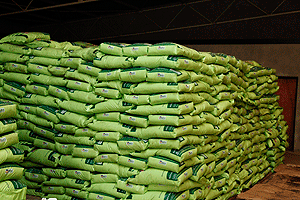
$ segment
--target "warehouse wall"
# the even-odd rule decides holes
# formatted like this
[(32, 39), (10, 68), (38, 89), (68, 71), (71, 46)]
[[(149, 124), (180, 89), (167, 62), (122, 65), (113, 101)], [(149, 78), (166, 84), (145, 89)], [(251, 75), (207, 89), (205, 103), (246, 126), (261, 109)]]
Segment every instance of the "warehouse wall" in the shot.
[[(275, 68), (278, 76), (287, 76), (300, 77), (300, 44), (252, 44), (246, 45), (186, 45), (197, 50), (202, 51), (207, 51), (217, 53), (223, 53), (234, 56), (242, 60), (254, 60), (263, 65), (268, 67)], [(297, 98), (295, 132), (294, 145), (294, 150), (300, 150), (300, 87), (300, 80), (298, 84)]]

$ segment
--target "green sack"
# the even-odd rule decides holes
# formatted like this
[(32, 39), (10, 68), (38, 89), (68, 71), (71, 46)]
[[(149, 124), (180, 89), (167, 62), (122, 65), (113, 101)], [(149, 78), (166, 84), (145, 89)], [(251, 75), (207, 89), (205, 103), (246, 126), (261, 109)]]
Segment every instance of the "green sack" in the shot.
[(78, 114), (66, 111), (67, 110), (60, 110), (57, 114), (58, 118), (62, 121), (73, 124), (79, 127), (84, 127), (91, 122), (92, 122), (93, 118), (89, 118), (85, 116)]
[(46, 75), (51, 76), (52, 74), (48, 71), (48, 67), (46, 66), (41, 65), (32, 63), (28, 63), (27, 68), (28, 72), (33, 73), (37, 73)]
[(133, 88), (132, 92), (135, 94), (149, 94), (158, 93), (185, 92), (192, 92), (194, 88), (194, 83), (154, 83), (146, 82), (142, 82)]
[(3, 149), (10, 146), (18, 143), (19, 142), (18, 133), (16, 132), (11, 133), (7, 134), (3, 135), (3, 133), (0, 137), (0, 149)]
[(132, 108), (127, 110), (126, 112), (130, 114), (138, 115), (142, 115), (147, 116), (153, 114), (157, 114), (176, 115), (181, 115), (189, 113), (193, 111), (194, 109), (193, 101), (189, 103), (172, 103), (157, 105), (141, 105), (132, 107)]
[(54, 141), (46, 138), (39, 137), (35, 138), (35, 139), (33, 143), (34, 146), (39, 148), (52, 150), (54, 151), (56, 150)]
[(115, 112), (123, 112), (130, 109), (130, 108), (134, 106), (130, 103), (126, 103), (126, 102), (122, 100), (108, 99), (107, 101), (101, 102), (95, 105), (94, 112), (95, 113)]
[(56, 76), (63, 77), (69, 69), (70, 68), (67, 68), (59, 66), (55, 66), (49, 65), (48, 67), (48, 71), (54, 76)]
[(93, 111), (93, 105), (86, 104), (75, 101), (69, 100), (70, 101), (64, 100), (58, 100), (56, 101), (60, 108), (76, 113), (84, 115), (91, 115)]
[(119, 132), (96, 132), (94, 137), (96, 140), (107, 141), (112, 142), (116, 142), (122, 138), (124, 136)]
[(115, 99), (120, 99), (122, 97), (122, 93), (118, 90), (117, 89), (105, 88), (95, 88), (95, 94), (98, 95), (99, 95), (106, 98)]
[(78, 169), (89, 171), (94, 171), (94, 166), (93, 168), (94, 162), (94, 160), (89, 158), (77, 158), (73, 157), (70, 155), (62, 155), (59, 162), (60, 165), (67, 168), (74, 168), (74, 166)]
[(62, 58), (60, 59), (60, 63), (59, 65), (72, 68), (75, 69), (77, 69), (81, 64), (85, 62), (83, 59), (79, 58)]
[(30, 93), (35, 94), (46, 96), (48, 95), (48, 90), (49, 86), (47, 85), (42, 84), (38, 83), (30, 83), (32, 84), (27, 84), (25, 88), (26, 92)]
[(144, 67), (138, 67), (140, 68), (134, 67), (136, 68), (132, 68), (124, 69), (120, 72), (119, 79), (120, 80), (124, 82), (141, 82), (146, 81), (147, 73), (148, 69)]
[(94, 58), (95, 56), (96, 58), (99, 53), (100, 53), (97, 47), (95, 46), (87, 46), (89, 47), (85, 47), (81, 49), (70, 50), (69, 53), (70, 51), (70, 57), (78, 57), (83, 59), (84, 60), (92, 61)]
[(48, 47), (37, 47), (32, 49), (32, 54), (35, 56), (43, 57), (56, 58), (58, 59), (59, 58), (69, 57), (70, 54), (69, 51), (63, 49)]
[(66, 172), (66, 176), (69, 178), (78, 179), (87, 181), (92, 180), (92, 178), (94, 175), (90, 173), (92, 172), (88, 171), (81, 170), (73, 169), (75, 170), (68, 169), (64, 172)]
[(50, 85), (48, 89), (48, 93), (53, 96), (59, 98), (59, 99), (70, 100), (70, 98), (68, 94), (69, 89), (65, 87), (60, 86), (56, 86)]
[(45, 119), (32, 114), (21, 111), (20, 114), (24, 119), (33, 123), (34, 124), (46, 127), (52, 128), (53, 126), (53, 122), (49, 121)]
[(7, 118), (9, 119), (4, 119), (0, 120), (0, 135), (4, 133), (12, 132), (13, 131), (17, 130), (17, 125), (16, 120), (12, 118)]
[(56, 141), (55, 142), (55, 147), (56, 151), (62, 154), (67, 155), (71, 155), (75, 146), (75, 144), (65, 144), (65, 143), (63, 144)]
[(108, 153), (110, 154), (107, 154), (103, 153), (99, 155), (95, 158), (95, 162), (98, 163), (103, 162), (116, 163), (118, 162), (119, 156), (118, 154)]
[(89, 184), (89, 182), (87, 181), (82, 180), (78, 179), (74, 179), (70, 178), (66, 177), (68, 178), (50, 178), (50, 180), (46, 181), (43, 182), (43, 185), (61, 186), (62, 186), (66, 188), (72, 188), (81, 189), (86, 188)]
[(61, 77), (57, 77), (51, 76), (46, 75), (37, 73), (34, 73), (30, 75), (30, 79), (35, 82), (42, 84), (49, 85), (66, 86), (68, 81), (65, 79)]
[(41, 189), (43, 192), (49, 194), (47, 193), (52, 194), (64, 194), (66, 189), (62, 186), (49, 186), (43, 185), (42, 187), (41, 185)]
[(147, 140), (143, 140), (138, 138), (130, 137), (124, 137), (117, 141), (117, 143), (119, 148), (122, 149), (133, 150), (138, 151), (142, 151), (146, 149), (148, 145), (148, 141)]
[(122, 43), (114, 43), (108, 42), (104, 42), (99, 45), (99, 50), (104, 53), (107, 54), (113, 55), (122, 56), (123, 54), (122, 48), (128, 46)]
[(190, 145), (189, 145), (182, 147), (183, 148), (176, 150), (178, 149), (158, 149), (158, 152), (157, 150), (156, 155), (162, 156), (173, 160), (179, 162), (181, 162), (189, 159), (193, 157), (197, 156), (197, 150), (194, 146)]
[(95, 116), (96, 119), (100, 121), (108, 121), (119, 122), (120, 120), (120, 112), (109, 112), (107, 113), (97, 113)]
[(96, 140), (92, 137), (76, 137), (72, 135), (60, 133), (59, 133), (55, 135), (55, 140), (56, 142), (72, 144), (78, 144), (91, 146), (95, 144), (96, 142)]
[(193, 129), (192, 125), (188, 125), (179, 127), (171, 126), (165, 125), (167, 126), (150, 126), (146, 128), (142, 129), (140, 135), (137, 136), (140, 138), (146, 139), (155, 138), (176, 138), (180, 136), (187, 135), (189, 135)]
[(42, 168), (43, 173), (47, 176), (49, 177), (56, 178), (65, 178), (66, 176), (66, 169), (60, 168)]
[(130, 197), (131, 199), (136, 200), (146, 200), (150, 199), (163, 200), (172, 200), (170, 199), (179, 200), (185, 200), (189, 198), (189, 190), (185, 190), (187, 191), (177, 193), (161, 191), (149, 191), (144, 194), (132, 194), (132, 197)]
[[(23, 129), (19, 129), (15, 131), (19, 134), (18, 135), (20, 141), (26, 141), (28, 142), (33, 143), (34, 139), (38, 136), (31, 131), (32, 130)], [(26, 122), (25, 120), (24, 122)]]
[(150, 46), (150, 44), (144, 43), (137, 43), (128, 45), (122, 47), (122, 55), (130, 57), (136, 57), (140, 56), (147, 55), (149, 46)]
[[(160, 104), (171, 103), (188, 102), (192, 102), (195, 104), (197, 104), (203, 102), (205, 99), (197, 94), (195, 93), (165, 93), (163, 94), (156, 94), (150, 95), (150, 101), (151, 105)], [(147, 96), (145, 95), (137, 95), (137, 97), (142, 96)], [(125, 95), (124, 98), (125, 100)], [(137, 105), (139, 105), (138, 103)]]
[[(74, 136), (79, 137), (95, 137), (95, 136), (97, 133), (97, 132), (89, 128), (79, 128), (75, 130), (75, 132)], [(94, 139), (98, 140), (96, 138)]]
[(0, 98), (2, 98), (6, 100), (8, 99), (13, 101), (20, 102), (21, 100), (19, 97), (11, 93), (4, 90), (3, 87), (0, 87)]
[(8, 102), (0, 101), (0, 119), (15, 117), (16, 116), (17, 106), (18, 105)]
[(54, 123), (59, 123), (60, 121), (56, 115), (56, 114), (59, 110), (55, 108), (49, 106), (45, 106), (43, 105), (36, 108), (36, 113), (37, 115), (46, 119), (53, 122)]
[(81, 73), (87, 74), (91, 76), (98, 77), (98, 75), (101, 70), (102, 69), (100, 69), (96, 67), (94, 67), (92, 63), (84, 63), (86, 64), (81, 64), (78, 68), (78, 72)]
[(74, 150), (73, 148), (72, 156), (76, 157), (87, 158), (94, 158), (98, 156), (99, 152), (95, 150), (94, 151), (94, 146), (80, 145), (75, 145)]
[(75, 134), (75, 132), (78, 128), (77, 126), (69, 123), (59, 122), (61, 123), (55, 124), (54, 125), (55, 131), (56, 129), (59, 133), (60, 132), (71, 134)]
[(127, 179), (123, 178), (122, 178), (118, 180), (117, 183), (116, 187), (128, 192), (138, 194), (143, 194), (147, 191), (147, 187), (142, 185), (129, 184), (127, 183)]
[(14, 72), (21, 73), (25, 73), (25, 75), (28, 71), (27, 70), (27, 65), (22, 64), (14, 62), (6, 62), (4, 65), (4, 67), (5, 71)]
[(126, 198), (129, 194), (129, 193), (121, 189), (119, 189), (117, 188), (115, 183), (94, 183), (86, 190), (93, 193), (97, 192), (95, 193), (99, 192), (111, 195), (115, 197), (116, 198)]
[(60, 65), (60, 59), (52, 58), (42, 57), (34, 56), (30, 56), (28, 62), (29, 63), (41, 64), (42, 65), (47, 66), (51, 65), (56, 66)]
[(50, 36), (48, 33), (36, 32), (17, 32), (19, 33), (14, 33), (6, 36), (0, 40), (0, 43), (10, 43), (20, 45), (31, 42), (32, 41), (36, 39), (41, 39), (50, 40)]
[(184, 70), (174, 71), (176, 70), (165, 68), (157, 68), (152, 70), (147, 73), (147, 82), (173, 82), (175, 83), (187, 80), (189, 77), (188, 73)]
[(125, 94), (124, 93), (123, 98), (125, 102), (137, 105), (142, 105), (149, 104), (150, 102), (150, 95), (133, 95)]
[(49, 178), (48, 176), (44, 174), (42, 169), (36, 168), (28, 168), (30, 169), (26, 169), (24, 174), (26, 179), (34, 182), (41, 183), (48, 180)]
[(129, 57), (121, 57), (117, 56), (105, 55), (106, 56), (102, 56), (99, 58), (95, 58), (93, 61), (93, 65), (98, 67), (101, 68), (115, 69), (118, 68), (128, 68), (132, 67), (132, 65), (134, 61), (134, 59)]
[(118, 181), (119, 177), (118, 175), (114, 174), (92, 174), (91, 177), (91, 184), (98, 183), (116, 183)]
[(43, 149), (36, 149), (28, 154), (27, 159), (27, 160), (40, 164), (45, 165), (51, 167), (56, 167), (58, 164), (60, 154), (57, 153), (51, 150)]
[(18, 73), (12, 72), (0, 72), (0, 78), (1, 78), (7, 81), (16, 82), (26, 85), (26, 84), (30, 84), (31, 82), (30, 75)]
[(200, 54), (195, 50), (191, 48), (179, 44), (168, 42), (162, 42), (164, 43), (159, 43), (151, 45), (148, 50), (148, 55), (175, 55), (187, 57), (195, 60), (199, 60), (203, 58), (204, 56)]
[(124, 155), (122, 155), (118, 157), (118, 164), (125, 166), (134, 168), (135, 169), (144, 170), (148, 167), (147, 164), (148, 160), (146, 159), (144, 159), (136, 157)]
[[(67, 92), (67, 93), (70, 98), (70, 99), (84, 103), (95, 104), (99, 103), (103, 101), (104, 101), (104, 97), (102, 97), (91, 92), (87, 92), (76, 90), (71, 90)], [(67, 98), (66, 100), (68, 100)]]
[(101, 70), (98, 74), (98, 78), (97, 76), (98, 81), (106, 81), (115, 80), (119, 80), (119, 76), (121, 71), (120, 69), (108, 70), (109, 69), (105, 69)]
[(68, 196), (68, 199), (75, 199), (73, 198), (77, 199), (75, 198), (80, 199), (87, 199), (89, 195), (89, 192), (88, 191), (84, 191), (80, 189), (68, 188), (66, 188), (66, 190), (65, 194), (70, 196)]
[(132, 126), (142, 127), (146, 128), (147, 127), (149, 123), (148, 122), (148, 118), (144, 116), (135, 116), (131, 115), (124, 113), (126, 114), (120, 114), (120, 122), (125, 124), (134, 125)]
[(86, 82), (92, 85), (95, 85), (97, 82), (97, 78), (89, 75), (87, 74), (81, 73), (77, 70), (73, 69), (69, 69), (65, 74), (65, 78), (77, 80), (82, 82)]
[(174, 115), (150, 115), (148, 116), (149, 120), (149, 124), (152, 125), (164, 125), (179, 126), (188, 125), (186, 124), (198, 125), (206, 121), (206, 120), (202, 118), (202, 120), (199, 116), (183, 115), (178, 115), (180, 116)]
[(24, 63), (29, 60), (29, 56), (24, 55), (20, 54), (6, 52), (2, 52), (1, 50), (0, 55), (0, 63), (13, 62)]
[(29, 48), (25, 46), (21, 46), (7, 43), (0, 43), (0, 50), (5, 52), (9, 52), (19, 54), (30, 55), (32, 52), (33, 51)]
[(148, 185), (151, 184), (161, 184), (177, 186), (181, 185), (182, 183), (192, 176), (192, 168), (187, 168), (183, 170), (179, 173), (171, 172), (166, 171), (152, 168), (149, 168), (144, 171), (141, 171), (139, 174), (129, 178), (128, 182), (136, 184)]
[(160, 156), (153, 156), (148, 158), (148, 166), (151, 167), (158, 169), (175, 172), (176, 173), (178, 173), (185, 168), (185, 162), (178, 162), (171, 159)]

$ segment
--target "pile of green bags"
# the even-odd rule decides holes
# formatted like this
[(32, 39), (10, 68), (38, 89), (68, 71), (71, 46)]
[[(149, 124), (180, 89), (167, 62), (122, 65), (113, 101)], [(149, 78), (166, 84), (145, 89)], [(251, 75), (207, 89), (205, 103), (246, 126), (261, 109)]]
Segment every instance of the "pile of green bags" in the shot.
[(16, 116), (17, 110), (16, 105), (8, 101), (0, 101), (0, 199), (19, 199), (25, 200), (27, 187), (19, 181), (23, 177), (24, 173), (24, 168), (16, 163), (22, 162), (24, 158), (24, 151), (20, 149), (15, 146), (19, 143), (18, 133), (16, 132), (17, 126), (16, 119), (13, 118)]
[(219, 53), (202, 52), (174, 43), (144, 44), (120, 44), (103, 42), (98, 46), (86, 43), (55, 42), (51, 40), (48, 34), (38, 33), (15, 33), (0, 40), (0, 62), (3, 66), (0, 75), (1, 90), (0, 97), (18, 103), (18, 133), (20, 142), (17, 146), (26, 152), (25, 161), (18, 163), (26, 168), (23, 183), (27, 185), (29, 194), (47, 198), (54, 197), (58, 199), (158, 199), (227, 199), (252, 186), (282, 162), (287, 142), (287, 126), (277, 101), (279, 97), (274, 93), (279, 89), (275, 70), (264, 67), (254, 61), (242, 61), (232, 56)]

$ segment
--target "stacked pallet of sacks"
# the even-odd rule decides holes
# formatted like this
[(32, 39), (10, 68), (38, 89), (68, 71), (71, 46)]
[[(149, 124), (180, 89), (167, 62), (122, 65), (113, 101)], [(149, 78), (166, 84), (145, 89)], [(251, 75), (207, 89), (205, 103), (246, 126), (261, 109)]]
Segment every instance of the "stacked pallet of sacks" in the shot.
[(19, 181), (23, 176), (24, 172), (24, 168), (15, 163), (21, 162), (24, 158), (24, 151), (15, 147), (14, 145), (18, 144), (19, 140), (17, 131), (16, 133), (17, 125), (15, 117), (17, 112), (16, 104), (5, 100), (0, 101), (0, 199), (19, 199), (25, 200), (27, 187)]
[(3, 64), (1, 98), (8, 99), (18, 102), (18, 130), (20, 142), (18, 147), (26, 151), (26, 160), (20, 164), (26, 168), (25, 175), (22, 180), (28, 187), (29, 194), (49, 198), (68, 199), (74, 198), (90, 199), (227, 199), (256, 183), (281, 162), (287, 144), (286, 125), (277, 102), (278, 97), (274, 94), (278, 89), (274, 70), (265, 68), (253, 61), (244, 62), (232, 56), (197, 51), (175, 43), (147, 44), (124, 44), (102, 43), (99, 47), (84, 43), (57, 42), (50, 40), (49, 35), (41, 33), (18, 33), (2, 38), (0, 46), (0, 62)]

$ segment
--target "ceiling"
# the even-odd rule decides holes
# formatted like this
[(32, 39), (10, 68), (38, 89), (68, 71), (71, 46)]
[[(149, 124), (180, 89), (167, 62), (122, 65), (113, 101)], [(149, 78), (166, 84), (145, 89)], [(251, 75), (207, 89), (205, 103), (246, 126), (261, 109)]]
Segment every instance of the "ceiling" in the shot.
[(164, 41), (171, 41), (181, 43), (203, 44), (236, 43), (299, 43), (300, 23), (300, 1), (284, 0), (186, 0), (177, 1), (157, 0), (128, 0), (124, 1), (118, 0), (63, 0), (8, 0), (4, 1), (0, 0), (0, 38), (15, 32), (30, 31), (37, 31), (50, 33), (52, 39), (58, 41), (81, 41), (90, 42), (95, 44), (105, 41), (128, 42), (147, 42), (152, 43)]

